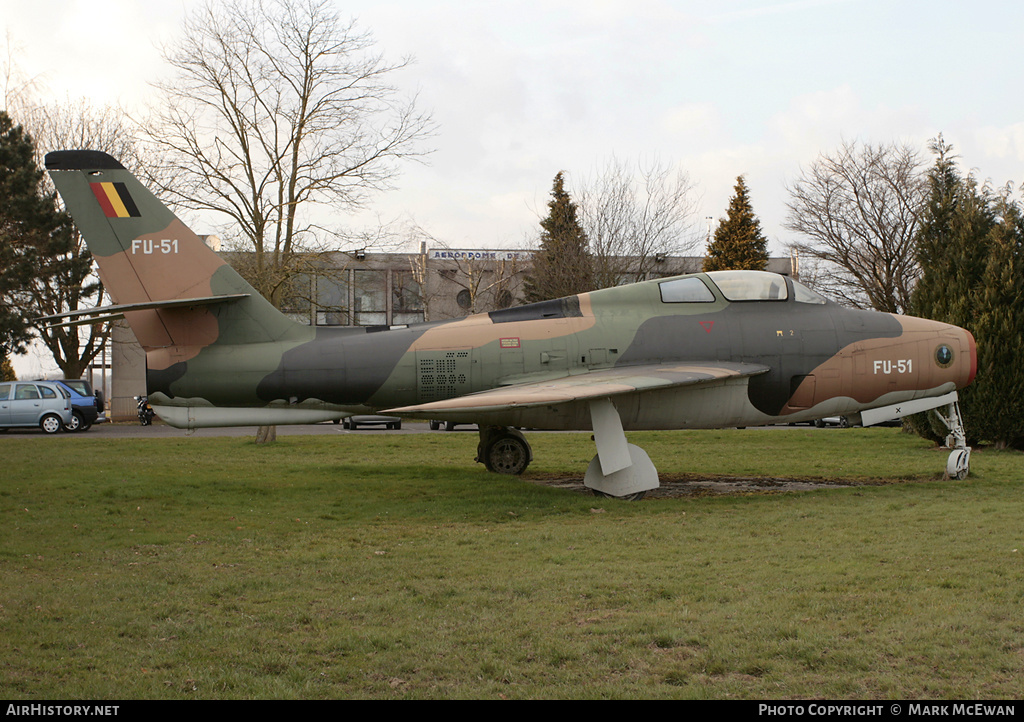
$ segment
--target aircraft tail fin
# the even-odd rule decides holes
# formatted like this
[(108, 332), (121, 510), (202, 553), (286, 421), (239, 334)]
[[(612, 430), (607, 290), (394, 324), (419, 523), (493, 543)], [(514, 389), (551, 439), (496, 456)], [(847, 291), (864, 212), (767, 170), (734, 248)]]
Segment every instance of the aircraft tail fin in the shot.
[[(215, 342), (248, 343), (278, 340), (296, 326), (258, 293), (113, 157), (99, 151), (69, 150), (48, 153), (44, 162), (67, 208), (99, 266), (99, 274), (115, 304), (126, 306), (124, 315), (144, 350), (205, 346)], [(182, 305), (186, 299), (206, 299), (204, 304)], [(211, 297), (225, 297), (224, 304), (209, 301)]]

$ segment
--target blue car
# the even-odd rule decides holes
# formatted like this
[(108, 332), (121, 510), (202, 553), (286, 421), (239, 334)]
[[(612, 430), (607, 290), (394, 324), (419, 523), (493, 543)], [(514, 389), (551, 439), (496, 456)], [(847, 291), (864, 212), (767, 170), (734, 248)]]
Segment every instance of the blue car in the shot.
[(86, 431), (96, 422), (101, 410), (97, 396), (84, 394), (79, 382), (64, 380), (54, 380), (50, 383), (58, 384), (70, 394), (72, 416), (71, 421), (65, 424), (65, 430), (71, 432)]

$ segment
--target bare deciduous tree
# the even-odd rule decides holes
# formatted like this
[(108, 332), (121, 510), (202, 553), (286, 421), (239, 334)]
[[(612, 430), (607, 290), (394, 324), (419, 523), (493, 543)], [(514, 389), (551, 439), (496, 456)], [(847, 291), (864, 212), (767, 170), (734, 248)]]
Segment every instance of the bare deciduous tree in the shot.
[(895, 143), (876, 145), (847, 142), (832, 154), (822, 154), (788, 189), (790, 196), (785, 227), (806, 237), (806, 241), (791, 244), (795, 252), (824, 262), (828, 270), (818, 276), (816, 286), (820, 291), (860, 307), (895, 313), (907, 312), (914, 283), (920, 274), (915, 255), (915, 239), (927, 193), (923, 164), (917, 151), (909, 146)]
[(349, 210), (362, 206), (374, 192), (389, 189), (398, 171), (396, 161), (424, 156), (420, 142), (433, 131), (432, 118), (416, 109), (415, 100), (403, 100), (388, 78), (410, 61), (390, 63), (373, 51), (373, 39), (350, 22), (342, 22), (329, 0), (234, 0), (206, 5), (186, 20), (182, 39), (165, 51), (165, 58), (177, 72), (174, 78), (160, 84), (163, 104), (150, 128), (150, 137), (164, 157), (163, 164), (172, 170), (163, 188), (172, 202), (196, 211), (213, 211), (228, 216), (229, 224), (223, 235), (230, 245), (253, 253), (251, 282), (274, 303), (278, 303), (291, 275), (304, 272), (295, 262), (329, 246), (328, 237), (344, 235), (339, 228), (324, 229), (328, 209)]
[[(41, 103), (42, 83), (37, 79), (26, 78), (14, 60), (15, 52), (8, 37), (6, 47), (7, 58), (0, 65), (3, 77), (2, 104), (15, 110), (21, 122), (34, 138), (38, 166), (42, 168), (45, 152), (59, 149), (95, 149), (110, 153), (130, 169), (140, 172), (142, 165), (130, 121), (124, 111), (115, 107), (96, 107), (84, 99)], [(73, 239), (71, 250), (54, 259), (49, 268), (50, 275), (35, 277), (19, 296), (33, 318), (102, 305), (103, 286), (93, 269), (92, 258), (77, 228), (70, 226)], [(109, 323), (54, 328), (36, 323), (33, 329), (52, 355), (56, 364), (67, 378), (79, 378), (105, 345), (110, 334)], [(48, 178), (44, 178), (45, 191), (56, 198)]]
[(0, 109), (21, 120), (34, 103), (36, 96), (42, 85), (41, 77), (28, 77), (17, 62), (17, 57), (24, 51), (23, 47), (14, 45), (11, 33), (9, 29), (5, 35), (2, 53), (3, 57), (0, 61)]
[(594, 178), (586, 180), (575, 194), (579, 205), (581, 223), (589, 241), (594, 263), (595, 282), (598, 287), (606, 287), (646, 278), (656, 269), (659, 258), (693, 252), (700, 240), (693, 221), (699, 197), (687, 173), (662, 162), (637, 163), (635, 170), (632, 165), (612, 158)]
[[(417, 110), (414, 100), (403, 100), (388, 78), (410, 61), (390, 63), (373, 50), (373, 39), (351, 21), (343, 23), (330, 0), (230, 0), (224, 3), (209, 3), (185, 20), (183, 38), (164, 52), (166, 61), (177, 71), (176, 77), (159, 85), (164, 103), (150, 127), (150, 136), (166, 158), (170, 181), (161, 185), (172, 201), (196, 211), (214, 211), (227, 216), (230, 222), (223, 234), (230, 244), (254, 254), (250, 282), (274, 304), (279, 305), (290, 286), (290, 279), (307, 271), (305, 261), (330, 245), (318, 209), (352, 210), (363, 205), (374, 192), (390, 189), (400, 159), (422, 157), (421, 141), (434, 130), (430, 116)], [(269, 441), (277, 436), (271, 427), (259, 427), (257, 442)]]

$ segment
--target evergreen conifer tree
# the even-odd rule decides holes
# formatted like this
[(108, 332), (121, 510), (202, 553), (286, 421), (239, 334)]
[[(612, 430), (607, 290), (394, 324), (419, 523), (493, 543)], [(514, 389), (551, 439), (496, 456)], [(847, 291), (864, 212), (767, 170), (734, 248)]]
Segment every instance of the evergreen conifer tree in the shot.
[(69, 218), (57, 211), (53, 194), (42, 194), (43, 171), (35, 164), (33, 141), (20, 125), (15, 125), (7, 113), (0, 110), (0, 348), (4, 355), (21, 350), (30, 337), (26, 290), (35, 280), (47, 278), (55, 272), (55, 262), (70, 249), (71, 238)]
[(734, 194), (730, 201), (726, 218), (721, 219), (710, 244), (703, 265), (703, 271), (724, 270), (764, 270), (768, 262), (767, 239), (762, 235), (759, 221), (753, 211), (744, 177), (739, 175), (734, 190)]
[(593, 264), (586, 236), (578, 219), (576, 205), (565, 190), (563, 173), (559, 172), (555, 177), (549, 203), (549, 215), (541, 221), (540, 247), (533, 255), (532, 268), (524, 280), (524, 295), (527, 301), (532, 302), (557, 298), (594, 290)]
[(0, 361), (0, 381), (15, 381), (17, 378), (15, 371), (9, 357), (3, 354)]
[(952, 148), (939, 136), (930, 146), (937, 159), (928, 173), (929, 196), (916, 238), (917, 257), (922, 273), (912, 295), (911, 311), (914, 315), (940, 320), (969, 328), (973, 317), (973, 296), (984, 273), (989, 253), (989, 236), (996, 223), (990, 188), (979, 185), (973, 176), (961, 177)]
[(1019, 206), (1005, 195), (997, 201), (995, 211), (999, 220), (993, 227), (988, 238), (989, 253), (979, 286), (973, 297), (974, 308), (972, 330), (977, 340), (978, 370), (975, 383), (965, 391), (971, 410), (970, 422), (979, 438), (992, 442), (999, 448), (1024, 448), (1024, 374), (1020, 365), (1024, 356), (1024, 235), (1024, 227)]
[[(912, 311), (916, 315), (962, 326), (973, 334), (977, 343), (978, 369), (974, 384), (958, 392), (969, 444), (988, 441), (1000, 446), (1024, 447), (1024, 409), (1019, 405), (1024, 391), (1024, 375), (1020, 363), (1024, 349), (1024, 264), (1020, 263), (1024, 245), (1024, 222), (1019, 205), (1010, 198), (1008, 191), (996, 196), (986, 184), (979, 185), (974, 176), (963, 177), (958, 170), (952, 150), (940, 137), (931, 145), (937, 161), (929, 173), (929, 199), (917, 239), (917, 252), (922, 274), (912, 296)], [(910, 420), (911, 428), (926, 437), (943, 438), (946, 429), (931, 419), (919, 414)]]

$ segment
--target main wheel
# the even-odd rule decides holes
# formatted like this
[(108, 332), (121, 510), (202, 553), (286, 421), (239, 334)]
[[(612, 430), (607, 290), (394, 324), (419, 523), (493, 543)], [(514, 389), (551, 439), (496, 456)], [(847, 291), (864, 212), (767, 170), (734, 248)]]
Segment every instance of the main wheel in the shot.
[(52, 414), (46, 414), (40, 421), (40, 427), (42, 431), (48, 434), (54, 434), (62, 430), (65, 426), (59, 416)]
[(429, 420), (429, 429), (433, 431), (440, 429), (442, 422), (435, 420)]
[(522, 440), (512, 435), (503, 435), (496, 438), (487, 449), (483, 459), (487, 469), (493, 472), (511, 475), (518, 475), (524, 472), (530, 461), (530, 453), (528, 445)]

